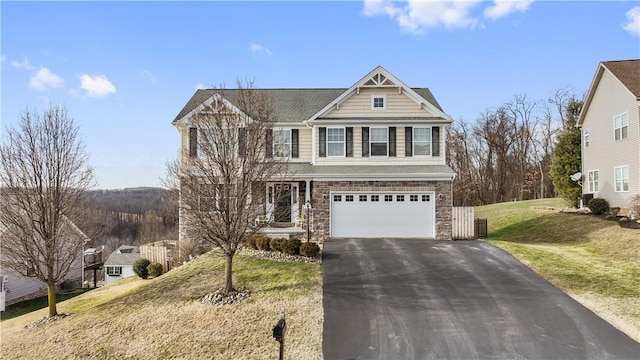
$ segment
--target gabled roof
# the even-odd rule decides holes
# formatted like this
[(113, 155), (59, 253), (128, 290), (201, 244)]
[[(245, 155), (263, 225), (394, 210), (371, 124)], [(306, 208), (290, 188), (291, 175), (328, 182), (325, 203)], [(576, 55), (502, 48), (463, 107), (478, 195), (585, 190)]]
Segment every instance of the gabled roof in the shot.
[(623, 86), (640, 102), (640, 59), (634, 59), (630, 60), (606, 61), (599, 64), (598, 68), (585, 98), (583, 106), (576, 125), (580, 126), (583, 122), (596, 90), (605, 71), (607, 71), (620, 81)]
[(137, 247), (128, 245), (122, 245), (108, 257), (104, 264), (106, 266), (120, 266), (133, 265), (134, 262), (140, 258), (140, 254)]
[(431, 93), (427, 88), (422, 90), (423, 97), (416, 90), (409, 87), (381, 66), (377, 66), (376, 68), (366, 75), (334, 100), (311, 117), (308, 121), (312, 121), (323, 116), (335, 108), (352, 96), (359, 93), (361, 88), (389, 88), (398, 89), (398, 93), (403, 93), (421, 107), (435, 115), (451, 122), (452, 120), (444, 113)]
[[(409, 88), (385, 70), (379, 66), (350, 88), (320, 88), (264, 89), (251, 89), (254, 91), (263, 92), (274, 101), (275, 120), (280, 123), (299, 123), (309, 120), (322, 113), (324, 109), (330, 109), (332, 105), (344, 100), (356, 92), (359, 87), (379, 86), (399, 88), (418, 103), (423, 102), (433, 113), (440, 114), (448, 119), (428, 88)], [(195, 93), (172, 122), (174, 125), (180, 121), (184, 121), (187, 116), (199, 106), (216, 94), (220, 94), (233, 105), (237, 106), (238, 89), (199, 89)], [(382, 74), (384, 79), (378, 78), (382, 83), (376, 84), (371, 82), (376, 74)]]

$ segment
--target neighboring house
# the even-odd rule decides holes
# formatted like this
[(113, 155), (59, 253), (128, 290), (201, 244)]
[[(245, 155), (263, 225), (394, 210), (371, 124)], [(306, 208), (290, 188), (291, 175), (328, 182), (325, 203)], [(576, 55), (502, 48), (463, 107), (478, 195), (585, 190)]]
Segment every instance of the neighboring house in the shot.
[(104, 264), (105, 272), (105, 285), (108, 285), (116, 281), (135, 275), (133, 268), (133, 263), (141, 257), (137, 246), (122, 245), (110, 255)]
[(625, 214), (631, 209), (631, 199), (640, 195), (640, 59), (630, 60), (601, 62), (586, 96), (577, 124), (581, 128), (582, 138), (583, 201), (593, 197), (607, 199), (610, 207), (620, 207)]
[[(12, 269), (3, 265), (3, 260), (6, 259), (2, 249), (7, 243), (3, 241), (3, 237), (8, 236), (9, 233), (6, 227), (0, 224), (0, 281), (5, 279), (4, 288), (5, 305), (10, 305), (22, 301), (41, 296), (47, 296), (47, 284), (32, 276), (28, 276), (20, 275)], [(82, 287), (82, 253), (81, 250), (66, 276), (58, 282), (58, 290), (70, 290)], [(80, 239), (86, 242), (90, 240), (77, 226), (67, 219), (66, 224)]]
[[(253, 89), (264, 93), (274, 101), (276, 121), (271, 138), (273, 142), (268, 152), (287, 160), (287, 179), (267, 182), (264, 197), (267, 218), (275, 217), (275, 221), (295, 223), (305, 212), (304, 207), (308, 201), (312, 207), (312, 226), (314, 239), (357, 237), (383, 237), (452, 239), (451, 217), (453, 172), (446, 164), (446, 127), (452, 122), (427, 88), (411, 88), (383, 68), (377, 67), (349, 88), (333, 89)], [(181, 151), (184, 159), (197, 148), (197, 129), (192, 123), (192, 119), (205, 103), (211, 102), (217, 90), (196, 90), (196, 92), (172, 123), (181, 133)], [(237, 90), (222, 90), (226, 100), (234, 104)], [(274, 201), (272, 193), (286, 193), (283, 201)]]

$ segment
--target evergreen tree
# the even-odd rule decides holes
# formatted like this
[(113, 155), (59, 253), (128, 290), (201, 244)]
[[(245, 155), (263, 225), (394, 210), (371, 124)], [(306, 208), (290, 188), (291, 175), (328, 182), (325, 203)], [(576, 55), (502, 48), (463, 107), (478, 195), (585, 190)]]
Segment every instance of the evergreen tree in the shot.
[(556, 192), (570, 204), (575, 207), (579, 206), (579, 202), (582, 192), (582, 187), (580, 183), (571, 179), (571, 175), (581, 171), (581, 130), (575, 126), (583, 104), (582, 102), (572, 98), (567, 104), (566, 108), (565, 118), (563, 122), (564, 126), (563, 130), (558, 137), (550, 170), (550, 175)]

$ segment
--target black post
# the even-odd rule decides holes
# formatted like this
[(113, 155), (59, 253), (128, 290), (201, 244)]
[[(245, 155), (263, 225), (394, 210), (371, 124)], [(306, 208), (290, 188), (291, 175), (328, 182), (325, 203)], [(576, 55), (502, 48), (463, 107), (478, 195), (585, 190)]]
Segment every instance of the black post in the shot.
[(283, 360), (284, 356), (284, 344), (286, 328), (285, 314), (285, 310), (283, 307), (280, 314), (280, 318), (278, 322), (273, 329), (273, 336), (275, 340), (279, 342), (279, 360)]
[(307, 237), (307, 242), (309, 242), (310, 238), (310, 215), (309, 217), (310, 209), (310, 205), (308, 201), (306, 205), (305, 206), (306, 210), (306, 214), (307, 220), (306, 218), (307, 225), (306, 223)]

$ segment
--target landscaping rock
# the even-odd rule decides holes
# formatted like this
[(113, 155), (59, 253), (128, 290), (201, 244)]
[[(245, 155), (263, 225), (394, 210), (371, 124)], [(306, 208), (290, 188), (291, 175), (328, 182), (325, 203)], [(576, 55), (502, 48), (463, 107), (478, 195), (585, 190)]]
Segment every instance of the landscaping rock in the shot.
[(232, 305), (237, 304), (250, 297), (250, 291), (247, 289), (237, 289), (225, 295), (223, 291), (224, 290), (220, 289), (212, 293), (206, 295), (201, 299), (201, 303), (214, 306), (225, 305)]
[(40, 326), (57, 320), (62, 319), (70, 315), (70, 314), (61, 313), (51, 317), (46, 317), (40, 320), (31, 323), (25, 326), (25, 328), (30, 329), (32, 329)]
[(289, 255), (281, 252), (273, 251), (268, 251), (256, 250), (242, 247), (238, 252), (240, 254), (267, 259), (278, 261), (289, 262), (317, 263), (322, 263), (321, 256), (313, 258), (297, 255)]

